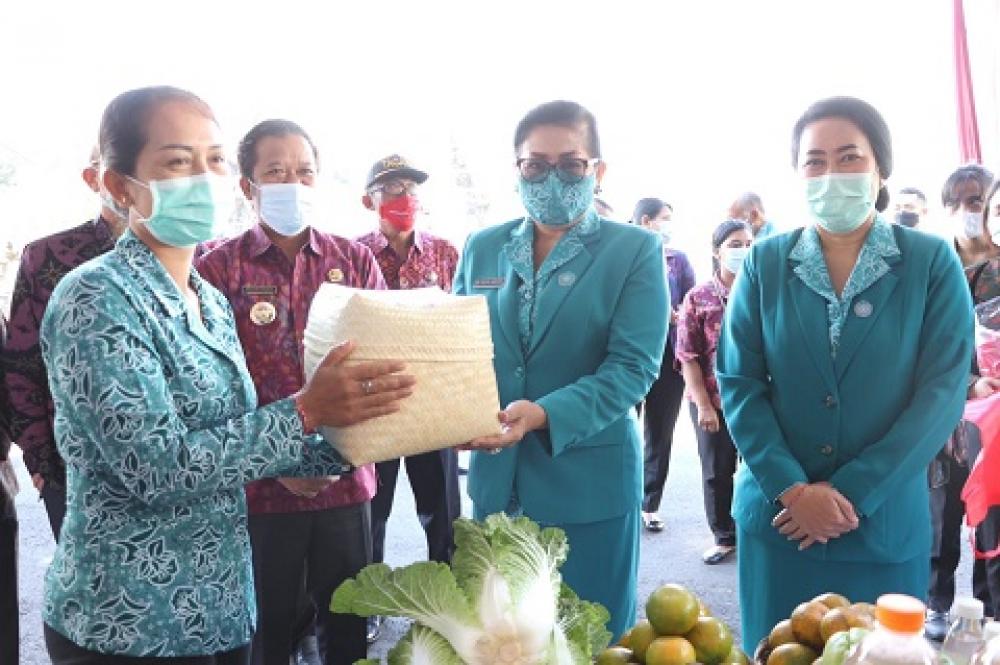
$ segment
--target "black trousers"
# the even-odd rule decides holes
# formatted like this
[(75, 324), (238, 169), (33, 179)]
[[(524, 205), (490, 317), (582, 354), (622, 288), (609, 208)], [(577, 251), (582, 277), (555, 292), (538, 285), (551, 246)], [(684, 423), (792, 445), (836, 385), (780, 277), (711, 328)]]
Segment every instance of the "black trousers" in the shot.
[[(930, 505), (933, 535), (930, 584), (928, 592), (928, 606), (932, 611), (949, 612), (956, 594), (955, 573), (960, 561), (962, 546), (969, 546), (963, 543), (962, 528), (965, 510), (960, 494), (970, 473), (968, 467), (955, 461), (951, 456), (941, 454), (933, 461), (929, 472), (930, 480)], [(986, 561), (976, 559), (973, 564), (973, 595), (982, 601), (988, 613), (994, 606), (990, 592)], [(995, 561), (992, 566), (995, 576), (998, 572), (997, 567), (1000, 563)], [(1000, 580), (994, 579), (994, 584), (1000, 584)]]
[(53, 665), (250, 665), (250, 646), (246, 645), (233, 650), (206, 656), (178, 657), (138, 657), (109, 655), (83, 649), (47, 625), (44, 625), (44, 635), (48, 654)]
[(354, 576), (371, 561), (370, 506), (366, 503), (307, 512), (250, 515), (248, 524), (252, 547), (258, 612), (258, 627), (252, 645), (252, 661), (254, 665), (288, 665), (289, 658), (303, 635), (303, 597), (307, 599), (315, 618), (315, 630), (321, 656), (325, 665), (350, 665), (367, 656), (366, 621), (364, 617), (330, 613), (329, 606), (332, 593), (343, 581)]
[(65, 487), (46, 482), (40, 494), (43, 501), (55, 542), (58, 542), (62, 524), (66, 513), (67, 496)]
[[(426, 536), (429, 560), (449, 563), (454, 549), (453, 522), (461, 515), (461, 503), (458, 472), (457, 452), (450, 448), (404, 458), (408, 477), (415, 500), (417, 515)], [(372, 533), (373, 561), (383, 563), (387, 521), (391, 513), (401, 460), (397, 459), (376, 464), (379, 483), (377, 492), (372, 501)]]
[(682, 375), (673, 369), (673, 348), (668, 345), (664, 356), (665, 360), (659, 376), (652, 386), (646, 398), (643, 413), (644, 447), (644, 496), (642, 506), (643, 512), (655, 512), (659, 509), (669, 469), (673, 435), (684, 393), (684, 381)]
[(734, 521), (731, 515), (731, 509), (734, 487), (734, 476), (737, 466), (738, 454), (722, 412), (717, 410), (720, 426), (718, 432), (710, 433), (698, 425), (698, 410), (695, 404), (689, 403), (689, 409), (695, 431), (702, 470), (703, 493), (706, 516), (717, 545), (728, 546), (736, 546), (736, 534)]
[(18, 545), (18, 524), (14, 501), (0, 486), (0, 663), (14, 665), (18, 664), (19, 638), (19, 616), (17, 567)]

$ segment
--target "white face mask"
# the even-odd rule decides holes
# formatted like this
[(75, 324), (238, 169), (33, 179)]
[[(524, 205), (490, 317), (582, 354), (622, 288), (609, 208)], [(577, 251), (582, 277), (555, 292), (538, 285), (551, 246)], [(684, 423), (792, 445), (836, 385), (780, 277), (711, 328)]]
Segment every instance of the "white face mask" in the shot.
[(983, 228), (982, 213), (978, 213), (969, 211), (963, 211), (954, 215), (956, 230), (956, 234), (964, 238), (972, 240), (978, 238), (983, 235)]
[(261, 220), (277, 233), (287, 237), (296, 235), (312, 224), (315, 208), (315, 188), (298, 183), (277, 183), (257, 185), (259, 213)]
[(673, 222), (661, 220), (657, 222), (657, 231), (661, 237), (664, 245), (669, 245), (673, 236)]
[(728, 247), (721, 254), (721, 266), (734, 275), (739, 273), (745, 259), (749, 252), (749, 247)]

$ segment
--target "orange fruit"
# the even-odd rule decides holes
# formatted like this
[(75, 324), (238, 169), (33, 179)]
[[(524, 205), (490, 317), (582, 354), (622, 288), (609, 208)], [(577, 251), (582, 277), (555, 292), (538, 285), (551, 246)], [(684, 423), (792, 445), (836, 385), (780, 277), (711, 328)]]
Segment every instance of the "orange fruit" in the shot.
[(831, 636), (837, 632), (848, 630), (851, 626), (849, 622), (849, 617), (852, 613), (851, 608), (840, 607), (829, 610), (821, 621), (820, 630), (824, 644), (829, 640)]
[(691, 665), (697, 662), (697, 657), (695, 649), (685, 638), (673, 636), (656, 638), (649, 646), (645, 656), (645, 665)]
[(791, 643), (795, 642), (796, 638), (789, 619), (785, 619), (775, 625), (768, 637), (768, 644), (772, 649), (782, 644)]
[(728, 627), (718, 619), (711, 617), (699, 617), (694, 627), (684, 636), (692, 645), (695, 649), (698, 662), (704, 665), (718, 665), (731, 653), (733, 645), (733, 636)]
[(792, 643), (790, 644), (783, 644), (774, 649), (769, 656), (765, 665), (811, 665), (817, 659), (818, 655), (814, 650), (801, 644)]
[(599, 654), (594, 665), (626, 665), (631, 662), (632, 655), (632, 651), (626, 648), (617, 646), (613, 646), (606, 649)]
[(650, 644), (656, 639), (657, 635), (649, 621), (645, 620), (640, 620), (629, 632), (629, 647), (632, 651), (633, 657), (641, 663), (645, 663), (645, 654)]
[(797, 641), (801, 644), (815, 648), (822, 649), (824, 643), (821, 631), (821, 623), (829, 608), (822, 603), (811, 601), (799, 605), (793, 612), (791, 618), (791, 626)]
[(630, 638), (632, 630), (630, 629), (623, 634), (618, 642), (615, 646), (625, 647), (623, 648), (631, 649), (630, 642)]
[(815, 602), (819, 602), (831, 609), (850, 606), (850, 601), (842, 595), (834, 593), (825, 593), (818, 596), (814, 599)]
[(646, 617), (655, 629), (658, 635), (665, 636), (681, 636), (691, 630), (697, 622), (700, 611), (700, 606), (696, 597), (684, 587), (674, 584), (667, 584), (654, 591), (650, 596), (646, 604)]
[(746, 654), (739, 648), (734, 646), (731, 650), (729, 655), (722, 661), (721, 665), (749, 665), (749, 660)]

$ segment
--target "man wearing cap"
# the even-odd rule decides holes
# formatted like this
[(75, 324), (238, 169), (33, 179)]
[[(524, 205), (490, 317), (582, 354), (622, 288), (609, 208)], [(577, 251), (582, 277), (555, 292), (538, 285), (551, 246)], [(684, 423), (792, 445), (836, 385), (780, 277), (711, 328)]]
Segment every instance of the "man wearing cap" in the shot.
[[(239, 144), (238, 155), (242, 189), (259, 219), (250, 230), (217, 246), (195, 262), (202, 277), (221, 291), (231, 303), (238, 333), (261, 406), (289, 396), (304, 386), (303, 337), (312, 297), (325, 282), (370, 289), (386, 288), (372, 251), (361, 244), (314, 229), (317, 213), (314, 198), (319, 159), (312, 140), (299, 125), (286, 120), (265, 120), (251, 129)], [(370, 501), (376, 490), (375, 469), (367, 464), (340, 478), (279, 478), (254, 481), (246, 489), (259, 621), (251, 649), (253, 665), (286, 665), (294, 652), (311, 650), (313, 618), (318, 649), (325, 665), (348, 665), (367, 656), (365, 618), (329, 612), (330, 597), (340, 583), (358, 573), (371, 560)]]
[[(458, 256), (457, 249), (448, 241), (413, 228), (420, 208), (417, 194), (418, 186), (427, 180), (428, 174), (413, 167), (400, 155), (391, 155), (375, 163), (368, 174), (362, 204), (378, 216), (378, 229), (357, 240), (373, 250), (389, 289), (436, 287), (450, 293)], [(405, 457), (407, 474), (415, 499), (418, 518), (426, 533), (429, 560), (449, 563), (454, 548), (452, 522), (460, 516), (460, 495), (456, 452), (453, 448)], [(386, 524), (391, 511), (399, 467), (399, 459), (376, 464), (380, 486), (372, 503), (373, 560), (383, 562)], [(379, 619), (369, 620), (369, 641), (374, 640), (379, 630)]]

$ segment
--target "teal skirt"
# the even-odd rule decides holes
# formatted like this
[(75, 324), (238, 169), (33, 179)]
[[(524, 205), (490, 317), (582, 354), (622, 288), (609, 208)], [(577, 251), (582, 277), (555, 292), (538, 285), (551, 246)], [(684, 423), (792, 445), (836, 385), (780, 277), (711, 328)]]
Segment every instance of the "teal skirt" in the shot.
[[(622, 516), (603, 521), (577, 524), (541, 523), (541, 527), (557, 527), (565, 531), (569, 546), (568, 558), (561, 569), (563, 580), (581, 598), (605, 606), (611, 616), (606, 628), (613, 634), (612, 644), (635, 624), (637, 609), (637, 588), (641, 518), (638, 504), (633, 510)], [(485, 519), (474, 507), (475, 519)]]
[(899, 563), (851, 562), (820, 560), (802, 555), (797, 550), (774, 547), (739, 528), (737, 538), (742, 640), (744, 650), (751, 655), (761, 639), (767, 636), (776, 623), (789, 617), (797, 605), (825, 592), (839, 593), (854, 602), (874, 603), (879, 596), (888, 593), (901, 593), (924, 600), (928, 589), (930, 570), (930, 553)]

